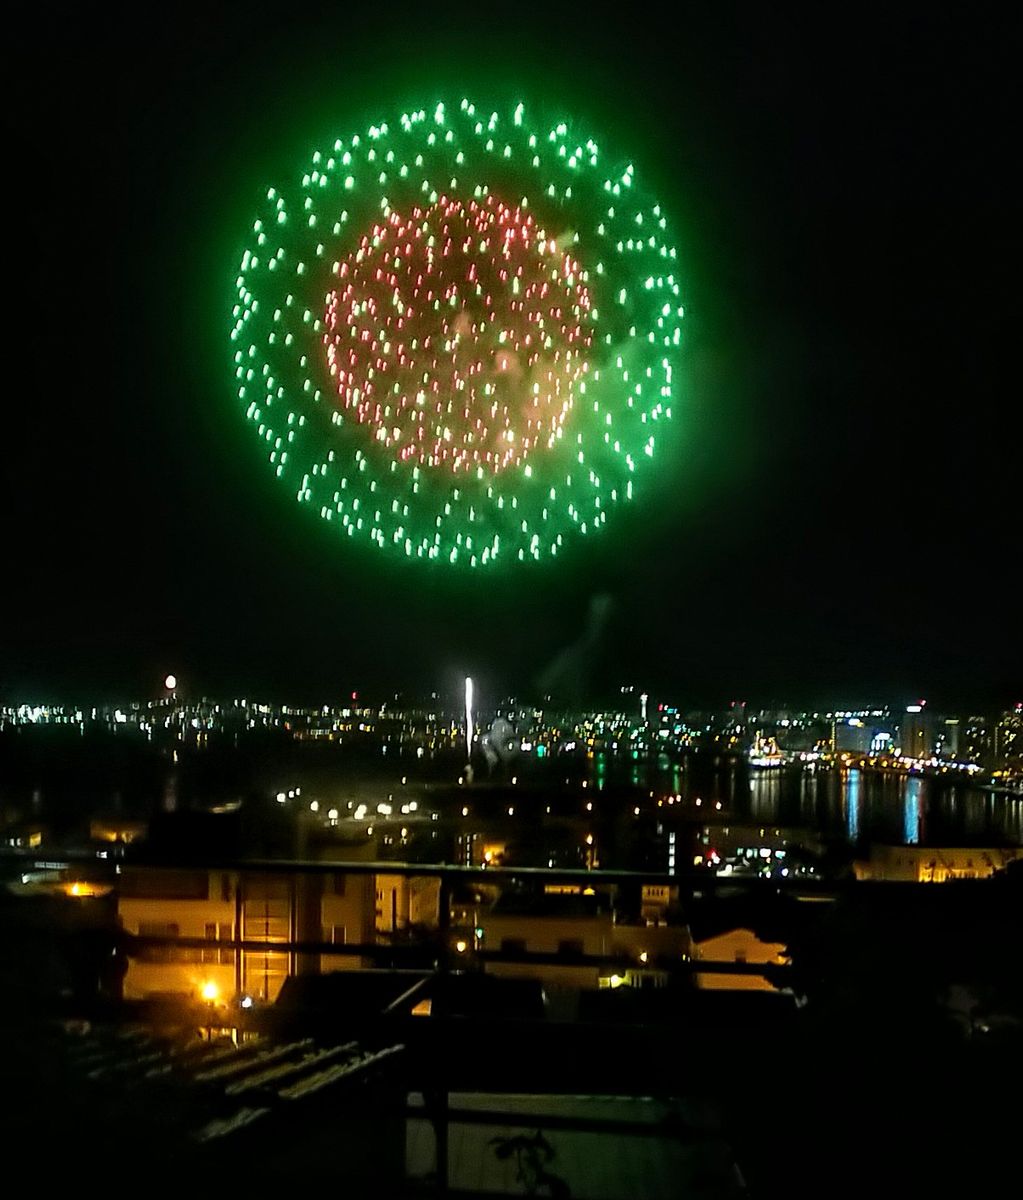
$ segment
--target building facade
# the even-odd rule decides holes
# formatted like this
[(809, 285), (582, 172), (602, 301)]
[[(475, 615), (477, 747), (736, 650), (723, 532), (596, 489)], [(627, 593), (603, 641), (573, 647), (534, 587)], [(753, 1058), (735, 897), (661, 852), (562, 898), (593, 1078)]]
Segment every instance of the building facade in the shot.
[[(120, 925), (130, 939), (129, 964), (123, 987), (125, 1000), (166, 999), (230, 1003), (246, 998), (252, 1002), (273, 1003), (288, 975), (362, 967), (360, 955), (297, 952), (289, 943), (372, 944), (375, 938), (374, 875), (332, 874), (299, 876), (258, 872), (124, 866), (119, 878), (117, 908)], [(145, 939), (206, 939), (206, 947), (147, 943)], [(258, 948), (235, 948), (231, 942), (260, 943)]]

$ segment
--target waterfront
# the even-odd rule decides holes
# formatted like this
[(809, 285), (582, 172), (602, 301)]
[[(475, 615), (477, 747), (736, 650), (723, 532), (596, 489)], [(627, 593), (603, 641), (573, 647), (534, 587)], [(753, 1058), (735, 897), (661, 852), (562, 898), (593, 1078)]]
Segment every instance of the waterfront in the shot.
[(803, 830), (831, 843), (843, 843), (852, 848), (872, 841), (887, 844), (973, 844), (1014, 846), (1023, 843), (1023, 799), (965, 781), (962, 777), (809, 763), (764, 770), (750, 769), (740, 757), (693, 753), (673, 762), (665, 754), (652, 761), (618, 759), (597, 755), (590, 761), (589, 778), (597, 791), (617, 795), (622, 787), (673, 797), (684, 813), (716, 824), (727, 819)]
[(643, 824), (768, 825), (785, 829), (791, 841), (858, 852), (871, 844), (1013, 846), (1023, 843), (1023, 800), (981, 786), (960, 774), (930, 774), (807, 762), (764, 770), (749, 767), (742, 756), (703, 751), (666, 754), (616, 753), (579, 748), (541, 758), (521, 751), (492, 770), (479, 763), (472, 785), (466, 781), (462, 751), (448, 744), (423, 753), (416, 747), (299, 742), (284, 736), (255, 733), (241, 739), (199, 738), (162, 748), (132, 734), (79, 736), (57, 728), (7, 734), (0, 756), (0, 817), (8, 828), (40, 827), (48, 844), (66, 844), (86, 836), (91, 819), (102, 818), (145, 823), (166, 814), (191, 810), (226, 814), (243, 808), (259, 822), (276, 823), (290, 813), (303, 813), (305, 823), (333, 825), (349, 833), (393, 825), (421, 830), (432, 819), (434, 850), (445, 844), (434, 835), (453, 822), (469, 833), (494, 816), (488, 797), (518, 794), (507, 823), (527, 830), (549, 817), (590, 819), (597, 826), (624, 816)]

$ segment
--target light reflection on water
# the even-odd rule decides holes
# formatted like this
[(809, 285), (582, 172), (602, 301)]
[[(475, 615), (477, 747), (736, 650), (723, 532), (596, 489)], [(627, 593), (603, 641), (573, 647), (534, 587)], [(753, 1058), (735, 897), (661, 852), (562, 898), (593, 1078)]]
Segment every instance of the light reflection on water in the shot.
[[(801, 827), (852, 843), (862, 839), (895, 844), (955, 844), (1023, 845), (1023, 801), (940, 777), (907, 775), (900, 772), (810, 767), (747, 771), (743, 764), (723, 758), (714, 762), (691, 759), (682, 773), (651, 767), (646, 778), (651, 788), (682, 795), (685, 802), (701, 795), (705, 806), (720, 799), (724, 811), (738, 820)], [(607, 766), (607, 785), (634, 781), (635, 763), (622, 779), (611, 761)]]
[(844, 791), (844, 798), (846, 813), (846, 827), (847, 837), (850, 843), (855, 843), (859, 836), (860, 796), (861, 772), (855, 768), (849, 770)]
[(911, 845), (919, 842), (921, 833), (921, 822), (920, 799), (922, 780), (917, 776), (911, 776), (906, 780), (904, 790), (904, 827), (903, 838), (904, 844)]
[[(584, 773), (605, 804), (645, 804), (647, 796), (628, 794), (628, 790), (681, 797), (680, 815), (805, 829), (835, 841), (991, 846), (1023, 844), (1023, 799), (1012, 798), (945, 777), (909, 776), (899, 772), (825, 768), (808, 766), (752, 771), (739, 759), (696, 754), (679, 761), (661, 753), (653, 760), (597, 753), (575, 777), (573, 789)], [(404, 779), (383, 780), (355, 773), (341, 780), (299, 776), (289, 781), (312, 789), (324, 810), (335, 807), (347, 814), (360, 802), (375, 808), (378, 801), (399, 798)], [(170, 767), (161, 780), (153, 805), (169, 813), (183, 806), (177, 768)], [(43, 815), (48, 798), (37, 788), (30, 802)], [(410, 777), (408, 796), (416, 795), (416, 785)], [(394, 763), (403, 776), (408, 766)]]

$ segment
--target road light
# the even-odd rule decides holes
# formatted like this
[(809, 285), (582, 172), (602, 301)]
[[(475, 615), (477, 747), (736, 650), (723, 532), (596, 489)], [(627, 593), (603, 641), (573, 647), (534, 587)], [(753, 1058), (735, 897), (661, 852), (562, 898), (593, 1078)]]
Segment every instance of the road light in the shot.
[(219, 995), (219, 988), (213, 980), (207, 980), (200, 986), (200, 994), (207, 1007), (207, 1041), (212, 1041), (216, 1005)]

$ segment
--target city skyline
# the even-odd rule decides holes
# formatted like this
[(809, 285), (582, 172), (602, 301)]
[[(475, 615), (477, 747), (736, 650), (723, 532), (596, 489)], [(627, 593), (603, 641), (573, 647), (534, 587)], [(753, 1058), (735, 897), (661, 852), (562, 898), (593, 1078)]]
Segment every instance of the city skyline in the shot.
[[(827, 717), (877, 712), (896, 713), (991, 713), (1018, 710), (1023, 703), (1010, 693), (988, 694), (981, 703), (972, 701), (971, 694), (925, 697), (906, 689), (896, 695), (879, 688), (858, 690), (836, 687), (827, 703), (810, 692), (792, 694), (736, 692), (726, 696), (723, 691), (696, 693), (680, 689), (648, 689), (637, 683), (621, 684), (584, 695), (567, 695), (563, 692), (530, 690), (514, 691), (495, 686), (487, 676), (473, 678), (477, 706), (483, 711), (510, 709), (564, 712), (613, 712), (654, 719), (659, 710), (715, 714), (739, 711), (753, 715), (781, 713)], [(204, 686), (204, 681), (169, 675), (124, 687), (95, 689), (87, 681), (71, 687), (16, 688), (0, 686), (0, 712), (31, 708), (112, 710), (119, 705), (150, 708), (170, 702), (181, 705), (269, 705), (276, 710), (308, 712), (369, 709), (428, 710), (464, 715), (466, 678), (452, 669), (433, 682), (394, 689), (378, 686), (348, 688), (352, 680), (327, 688), (298, 687), (221, 690)]]
[(163, 742), (188, 740), (201, 749), (209, 733), (277, 731), (296, 741), (377, 741), (386, 756), (388, 743), (433, 750), (461, 746), (470, 759), (482, 752), (491, 775), (524, 751), (526, 758), (591, 751), (652, 754), (707, 750), (745, 756), (756, 769), (816, 761), (818, 756), (846, 765), (857, 762), (916, 770), (925, 767), (968, 770), (998, 767), (1007, 784), (1023, 771), (1023, 701), (984, 712), (929, 706), (925, 699), (908, 705), (879, 703), (824, 709), (791, 705), (756, 706), (744, 700), (721, 707), (693, 707), (623, 686), (612, 702), (590, 707), (508, 696), (480, 696), (471, 678), (465, 678), (462, 698), (440, 692), (374, 697), (354, 692), (339, 702), (305, 705), (260, 697), (219, 698), (186, 694), (176, 676), (167, 675), (160, 696), (115, 703), (0, 703), (0, 730), (22, 726), (76, 726), (84, 734), (88, 728), (127, 728)]

